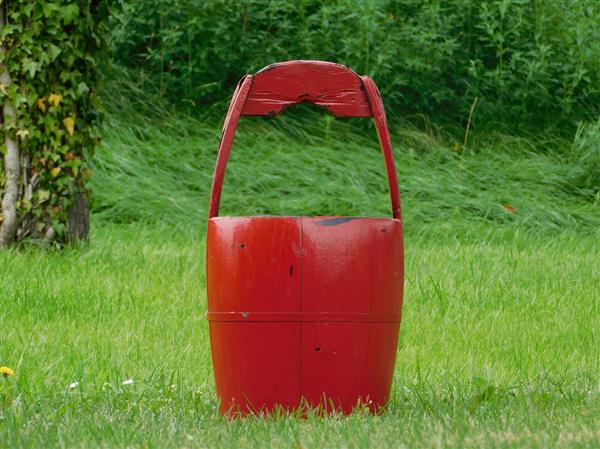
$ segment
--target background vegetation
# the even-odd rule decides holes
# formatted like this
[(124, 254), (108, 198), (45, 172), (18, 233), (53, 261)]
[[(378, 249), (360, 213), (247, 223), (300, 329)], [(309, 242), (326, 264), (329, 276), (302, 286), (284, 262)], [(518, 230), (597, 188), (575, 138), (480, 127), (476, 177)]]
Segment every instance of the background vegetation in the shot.
[(158, 1), (128, 0), (114, 27), (114, 57), (117, 62), (130, 68), (140, 87), (153, 86), (161, 96), (177, 103), (178, 107), (197, 113), (220, 101), (226, 101), (241, 74), (253, 72), (274, 61), (294, 59), (316, 59), (337, 61), (377, 80), (388, 107), (401, 114), (425, 114), (445, 122), (459, 123), (466, 120), (470, 107), (478, 99), (476, 118), (481, 125), (490, 120), (547, 127), (551, 124), (560, 127), (597, 113), (600, 105), (600, 42), (597, 25), (600, 21), (600, 4), (594, 0), (490, 0), (474, 2), (470, 0), (344, 0), (335, 2), (319, 0), (286, 1), (236, 0), (203, 2), (195, 0), (162, 0)]

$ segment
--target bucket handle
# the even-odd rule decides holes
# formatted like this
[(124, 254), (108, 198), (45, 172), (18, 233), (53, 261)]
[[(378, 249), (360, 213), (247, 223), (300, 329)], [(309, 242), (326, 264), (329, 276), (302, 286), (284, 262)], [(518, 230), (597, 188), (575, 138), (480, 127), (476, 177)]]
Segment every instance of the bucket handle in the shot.
[[(221, 136), (211, 190), (209, 210), (209, 219), (218, 216), (223, 183), (227, 164), (239, 119), (243, 113), (244, 106), (252, 88), (254, 76), (246, 75), (239, 82), (234, 93), (225, 119)], [(371, 116), (374, 121), (385, 162), (392, 210), (392, 218), (401, 220), (400, 197), (398, 187), (397, 177), (394, 164), (390, 135), (382, 99), (378, 89), (373, 80), (367, 76), (361, 76), (362, 89), (370, 106)], [(329, 84), (336, 84), (334, 80)], [(304, 101), (314, 102), (309, 99)]]

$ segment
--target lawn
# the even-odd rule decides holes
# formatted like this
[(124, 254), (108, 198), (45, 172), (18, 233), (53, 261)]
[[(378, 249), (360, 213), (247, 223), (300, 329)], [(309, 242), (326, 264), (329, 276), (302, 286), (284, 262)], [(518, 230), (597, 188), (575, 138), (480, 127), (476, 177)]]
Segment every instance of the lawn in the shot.
[(3, 380), (4, 403), (0, 420), (0, 446), (5, 447), (365, 447), (598, 447), (600, 432), (599, 292), (592, 280), (600, 277), (600, 251), (596, 237), (570, 233), (540, 234), (483, 226), (467, 237), (428, 230), (407, 234), (406, 299), (392, 397), (387, 411), (383, 415), (301, 419), (287, 418), (228, 421), (217, 416), (207, 331), (202, 237), (199, 228), (173, 231), (162, 226), (96, 225), (90, 247), (61, 253), (28, 249), (0, 254), (2, 300), (0, 359), (14, 368), (17, 377)]
[[(0, 364), (14, 368), (16, 376), (0, 380), (0, 448), (43, 447), (201, 447), (244, 448), (381, 447), (598, 447), (600, 443), (600, 257), (598, 204), (568, 194), (569, 168), (554, 152), (522, 151), (527, 142), (498, 136), (494, 147), (464, 153), (434, 136), (396, 129), (398, 169), (406, 207), (406, 297), (392, 395), (387, 411), (375, 417), (358, 413), (349, 417), (279, 417), (226, 420), (218, 416), (210, 360), (204, 276), (204, 221), (207, 191), (219, 129), (196, 122), (167, 120), (161, 128), (133, 118), (124, 125), (111, 120), (105, 127), (105, 147), (98, 157), (94, 181), (94, 217), (90, 246), (60, 251), (23, 246), (0, 254)], [(367, 146), (373, 137), (343, 127), (330, 136), (327, 120), (320, 131), (302, 134), (283, 120), (274, 131), (242, 126), (222, 201), (227, 212), (256, 213), (281, 212), (386, 214), (387, 205), (381, 161)], [(290, 136), (305, 143), (312, 154), (293, 145)]]

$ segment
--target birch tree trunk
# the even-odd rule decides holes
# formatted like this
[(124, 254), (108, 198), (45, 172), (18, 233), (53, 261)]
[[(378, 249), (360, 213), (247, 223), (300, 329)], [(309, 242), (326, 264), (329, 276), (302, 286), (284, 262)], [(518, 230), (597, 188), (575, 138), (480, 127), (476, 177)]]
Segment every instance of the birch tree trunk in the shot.
[[(4, 157), (4, 169), (5, 181), (0, 214), (2, 218), (0, 222), (0, 248), (6, 248), (14, 241), (18, 224), (18, 219), (16, 206), (18, 201), (20, 168), (20, 158), (18, 141), (10, 137), (9, 132), (5, 131), (4, 136), (4, 142), (6, 147)], [(6, 99), (2, 108), (2, 118), (4, 126), (13, 127), (16, 125), (16, 113), (12, 104)], [(2, 65), (0, 68), (0, 81), (5, 90), (12, 82), (11, 77), (6, 67)], [(4, 4), (0, 8), (0, 33), (6, 24), (6, 18), (4, 12)], [(0, 52), (6, 53), (6, 49), (2, 46)]]

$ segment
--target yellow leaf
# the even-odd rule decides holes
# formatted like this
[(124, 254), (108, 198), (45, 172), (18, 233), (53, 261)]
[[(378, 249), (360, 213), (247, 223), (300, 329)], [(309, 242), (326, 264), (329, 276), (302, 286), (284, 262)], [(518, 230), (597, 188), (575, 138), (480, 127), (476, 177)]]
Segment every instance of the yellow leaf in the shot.
[(7, 85), (4, 83), (0, 83), (0, 92), (2, 92), (2, 94), (7, 95), (8, 95), (8, 93), (6, 89)]
[(63, 119), (63, 123), (69, 134), (70, 135), (72, 136), (74, 133), (75, 124), (75, 120), (71, 117), (67, 117)]
[(48, 103), (55, 107), (60, 105), (60, 103), (62, 100), (62, 96), (58, 94), (52, 93), (51, 93), (48, 98)]
[(16, 133), (17, 137), (19, 137), (21, 141), (25, 140), (25, 138), (29, 135), (29, 131), (28, 130), (18, 129)]
[(45, 113), (47, 108), (45, 102), (45, 97), (44, 97), (37, 99), (37, 107), (44, 113)]
[(50, 174), (54, 177), (57, 177), (61, 172), (61, 167), (54, 167), (54, 168), (50, 170)]

